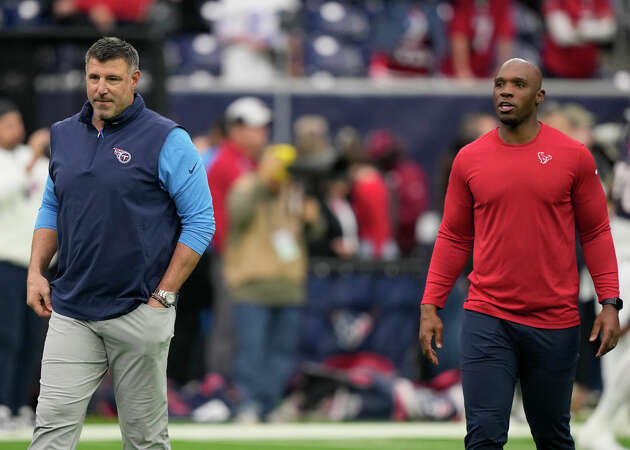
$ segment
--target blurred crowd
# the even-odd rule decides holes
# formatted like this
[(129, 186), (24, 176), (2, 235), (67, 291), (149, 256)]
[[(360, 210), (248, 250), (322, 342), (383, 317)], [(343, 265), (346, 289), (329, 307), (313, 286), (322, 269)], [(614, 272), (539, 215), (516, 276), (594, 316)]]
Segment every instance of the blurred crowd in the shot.
[[(439, 172), (429, 176), (400, 136), (390, 129), (374, 129), (363, 135), (351, 126), (342, 126), (333, 133), (325, 116), (310, 114), (299, 117), (293, 122), (292, 142), (271, 142), (269, 131), (274, 112), (258, 97), (246, 96), (233, 101), (206, 133), (193, 137), (206, 169), (214, 207), (217, 234), (183, 289), (168, 364), (170, 416), (205, 422), (234, 421), (249, 422), (322, 418), (340, 420), (364, 418), (447, 420), (463, 415), (459, 381), (457, 332), (467, 288), (466, 274), (457, 282), (442, 318), (455, 335), (448, 337), (440, 360), (453, 362), (436, 371), (420, 361), (415, 375), (402, 373), (386, 355), (360, 349), (352, 341), (371, 332), (379, 314), (362, 313), (351, 317), (339, 311), (323, 311), (331, 329), (342, 329), (350, 350), (311, 361), (299, 352), (311, 265), (316, 258), (352, 262), (379, 262), (384, 278), (388, 263), (401, 261), (416, 265), (418, 256), (430, 252), (438, 227), (451, 163), (461, 147), (498, 126), (494, 115), (477, 113), (465, 116), (447, 148), (443, 148)], [(0, 279), (5, 287), (0, 328), (0, 429), (31, 423), (34, 394), (37, 387), (36, 364), (41, 355), (43, 324), (24, 303), (30, 237), (46, 177), (48, 132), (40, 129), (26, 139), (19, 109), (9, 101), (0, 100), (0, 147), (2, 195), (0, 199)], [(588, 146), (595, 158), (602, 183), (608, 196), (616, 240), (627, 241), (627, 227), (617, 225), (630, 219), (630, 190), (628, 141), (630, 116), (620, 123), (597, 124), (595, 116), (579, 103), (547, 103), (539, 119)], [(602, 372), (587, 339), (597, 303), (585, 269), (579, 301), (584, 333), (574, 401), (575, 412), (595, 405), (602, 388)], [(112, 386), (106, 380), (93, 399), (91, 412), (107, 415), (115, 414)]]
[[(168, 36), (165, 51), (167, 67), (171, 74), (219, 77), (234, 83), (267, 83), (279, 76), (394, 78), (416, 76), (451, 77), (463, 79), (488, 77), (510, 56), (525, 57), (543, 67), (545, 77), (578, 78), (608, 77), (628, 65), (628, 35), (630, 31), (630, 5), (624, 0), (426, 0), (421, 1), (347, 0), (334, 1), (320, 0), (97, 0), (5, 0), (0, 7), (0, 30), (53, 30), (59, 27), (91, 27), (103, 33), (130, 26)], [(66, 49), (52, 51), (46, 56), (62, 71), (73, 65), (81, 70), (80, 50), (73, 64), (69, 59), (73, 52)]]
[[(417, 161), (417, 152), (394, 129), (376, 128), (363, 133), (349, 125), (332, 128), (324, 115), (300, 115), (292, 125), (291, 142), (272, 142), (269, 131), (274, 115), (268, 103), (250, 95), (233, 101), (209, 130), (193, 138), (205, 165), (214, 207), (216, 230), (213, 242), (182, 289), (168, 365), (170, 416), (203, 422), (281, 420), (305, 418), (347, 419), (448, 420), (463, 414), (458, 372), (458, 330), (468, 282), (465, 273), (456, 284), (442, 317), (449, 331), (438, 371), (414, 357), (415, 373), (402, 373), (389, 356), (357, 345), (385, 318), (369, 305), (350, 312), (320, 308), (326, 324), (318, 336), (344, 340), (347, 351), (309, 361), (300, 348), (311, 276), (329, 266), (312, 266), (314, 260), (336, 261), (357, 266), (372, 262), (382, 278), (395, 278), (388, 270), (389, 264), (416, 264), (430, 254), (440, 221), (451, 164), (459, 149), (497, 126), (495, 116), (477, 112), (464, 117), (455, 136), (447, 136), (437, 173), (429, 173)], [(524, 57), (540, 65), (546, 78), (601, 78), (629, 66), (630, 5), (624, 0), (430, 0), (419, 1), (221, 0), (4, 0), (0, 5), (0, 34), (49, 32), (73, 26), (111, 35), (130, 28), (165, 38), (164, 55), (168, 74), (220, 78), (233, 84), (266, 84), (279, 77), (369, 77), (379, 79), (411, 77), (487, 78), (510, 56)], [(32, 423), (44, 324), (24, 303), (31, 236), (46, 177), (49, 132), (41, 129), (26, 138), (20, 110), (13, 103), (0, 99), (0, 280), (5, 288), (0, 326), (0, 430)], [(599, 175), (609, 199), (616, 241), (628, 242), (630, 211), (630, 157), (628, 143), (630, 115), (618, 123), (597, 123), (595, 115), (580, 104), (547, 102), (539, 119), (588, 146), (596, 161)], [(603, 387), (602, 370), (587, 339), (597, 302), (587, 273), (584, 269), (579, 302), (583, 325), (581, 358), (574, 398), (575, 412), (594, 406)], [(35, 59), (45, 73), (83, 71), (83, 50), (70, 42), (42, 45)], [(106, 380), (93, 398), (92, 413), (115, 415), (112, 387)], [(370, 283), (353, 286), (343, 277), (334, 295), (351, 297)], [(389, 338), (394, 342), (402, 330), (391, 329)], [(422, 293), (411, 286), (412, 302)]]

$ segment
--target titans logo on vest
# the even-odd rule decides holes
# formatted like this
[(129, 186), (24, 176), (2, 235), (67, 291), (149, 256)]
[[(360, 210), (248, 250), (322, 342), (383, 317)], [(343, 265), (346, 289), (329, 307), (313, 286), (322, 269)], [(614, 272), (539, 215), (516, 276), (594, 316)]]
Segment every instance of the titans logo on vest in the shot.
[(131, 154), (128, 152), (122, 149), (114, 147), (113, 150), (114, 154), (120, 163), (125, 164), (129, 163), (131, 160)]

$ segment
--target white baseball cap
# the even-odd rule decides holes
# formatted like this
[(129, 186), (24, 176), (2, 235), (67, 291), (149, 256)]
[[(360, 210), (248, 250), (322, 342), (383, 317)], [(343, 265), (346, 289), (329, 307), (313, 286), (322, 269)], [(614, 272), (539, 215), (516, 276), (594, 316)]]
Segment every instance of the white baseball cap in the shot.
[(240, 123), (252, 126), (264, 126), (270, 123), (272, 118), (271, 110), (259, 99), (255, 97), (243, 97), (236, 100), (229, 105), (225, 112), (225, 116), (227, 124), (236, 123)]

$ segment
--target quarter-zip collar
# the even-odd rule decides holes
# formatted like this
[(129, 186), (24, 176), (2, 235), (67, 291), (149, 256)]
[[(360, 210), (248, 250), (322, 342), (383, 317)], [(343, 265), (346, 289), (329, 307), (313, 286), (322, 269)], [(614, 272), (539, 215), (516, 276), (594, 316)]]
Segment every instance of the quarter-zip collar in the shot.
[[(110, 119), (105, 119), (104, 121), (106, 126), (118, 127), (134, 119), (145, 107), (144, 101), (141, 95), (137, 93), (134, 93), (134, 102), (126, 108), (122, 113), (117, 116)], [(86, 101), (83, 106), (80, 113), (79, 119), (83, 122), (92, 125), (93, 108), (89, 101)]]

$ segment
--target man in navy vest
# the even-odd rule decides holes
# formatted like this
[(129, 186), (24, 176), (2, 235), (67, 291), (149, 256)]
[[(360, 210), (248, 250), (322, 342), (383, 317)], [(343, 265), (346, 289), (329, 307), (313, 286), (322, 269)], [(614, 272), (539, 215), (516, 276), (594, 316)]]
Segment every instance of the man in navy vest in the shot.
[[(210, 192), (202, 163), (188, 133), (169, 120), (146, 108), (141, 96), (134, 92), (140, 78), (138, 53), (131, 45), (117, 38), (100, 38), (86, 53), (87, 101), (79, 113), (52, 126), (49, 177), (35, 228), (27, 284), (27, 303), (41, 316), (51, 316), (42, 361), (41, 388), (31, 449), (72, 449), (76, 447), (89, 400), (108, 369), (112, 374), (124, 449), (170, 449), (167, 427), (166, 368), (168, 350), (174, 327), (177, 293), (205, 250), (214, 232), (214, 223)], [(58, 273), (50, 285), (42, 275), (55, 252), (58, 252)]]

